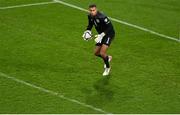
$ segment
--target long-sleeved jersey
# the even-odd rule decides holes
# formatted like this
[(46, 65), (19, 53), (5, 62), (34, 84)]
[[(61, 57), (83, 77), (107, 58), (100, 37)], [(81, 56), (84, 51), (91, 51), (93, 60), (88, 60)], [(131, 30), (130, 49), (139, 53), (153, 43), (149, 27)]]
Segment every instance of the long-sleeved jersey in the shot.
[(115, 32), (113, 26), (111, 22), (108, 18), (108, 17), (103, 14), (99, 12), (97, 12), (97, 15), (93, 17), (89, 14), (88, 17), (88, 23), (87, 30), (91, 30), (94, 24), (96, 31), (99, 33), (97, 34), (101, 34), (103, 31), (106, 35), (110, 36), (114, 36)]

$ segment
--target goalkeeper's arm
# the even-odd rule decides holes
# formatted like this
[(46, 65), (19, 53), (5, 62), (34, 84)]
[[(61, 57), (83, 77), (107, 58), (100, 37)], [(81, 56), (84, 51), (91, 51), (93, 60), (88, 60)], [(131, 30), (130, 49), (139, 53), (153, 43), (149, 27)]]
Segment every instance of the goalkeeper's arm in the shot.
[(90, 30), (90, 32), (93, 26), (93, 21), (92, 23), (91, 18), (92, 17), (88, 16), (88, 25), (86, 30)]

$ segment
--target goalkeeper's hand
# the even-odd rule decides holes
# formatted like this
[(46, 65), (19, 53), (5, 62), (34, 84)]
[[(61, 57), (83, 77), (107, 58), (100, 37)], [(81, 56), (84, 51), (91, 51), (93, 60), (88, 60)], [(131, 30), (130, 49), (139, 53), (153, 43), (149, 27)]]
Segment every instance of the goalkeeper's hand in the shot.
[(105, 35), (105, 33), (103, 31), (102, 33), (95, 36), (95, 42), (97, 43), (101, 43), (102, 40)]

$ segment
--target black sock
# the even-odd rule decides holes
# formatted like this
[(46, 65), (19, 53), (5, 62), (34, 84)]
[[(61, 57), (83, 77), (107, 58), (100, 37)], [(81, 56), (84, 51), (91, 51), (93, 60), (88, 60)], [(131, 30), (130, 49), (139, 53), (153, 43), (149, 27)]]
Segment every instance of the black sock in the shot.
[(107, 57), (102, 60), (104, 60), (104, 64), (105, 63), (107, 68), (110, 68), (109, 60), (109, 56), (105, 56)]

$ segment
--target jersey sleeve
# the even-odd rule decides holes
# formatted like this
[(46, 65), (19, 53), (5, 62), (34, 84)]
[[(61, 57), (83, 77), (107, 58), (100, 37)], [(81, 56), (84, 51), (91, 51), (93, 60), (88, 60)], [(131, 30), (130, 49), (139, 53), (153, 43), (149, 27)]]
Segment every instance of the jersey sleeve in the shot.
[(93, 23), (90, 16), (88, 14), (88, 23), (87, 30), (91, 30), (93, 26)]
[(113, 29), (111, 22), (108, 18), (109, 17), (104, 17), (102, 21), (103, 21), (104, 25), (106, 26), (106, 30), (104, 31), (106, 35), (107, 34)]

